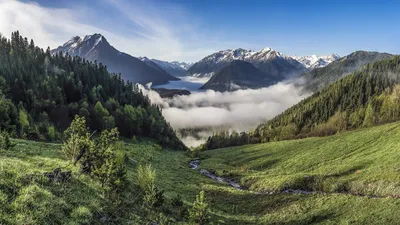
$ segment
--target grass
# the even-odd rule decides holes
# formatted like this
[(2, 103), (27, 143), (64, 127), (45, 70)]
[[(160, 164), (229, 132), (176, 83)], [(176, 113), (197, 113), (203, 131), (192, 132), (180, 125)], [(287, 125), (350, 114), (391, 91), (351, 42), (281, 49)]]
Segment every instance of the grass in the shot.
[[(233, 177), (251, 190), (237, 190), (201, 175), (195, 170), (188, 168), (189, 157), (183, 152), (161, 150), (150, 142), (134, 144), (128, 143), (124, 147), (128, 155), (128, 184), (123, 203), (114, 213), (119, 217), (118, 224), (148, 224), (158, 218), (160, 211), (168, 217), (176, 217), (170, 200), (178, 195), (182, 196), (186, 206), (190, 207), (200, 190), (205, 190), (214, 224), (396, 224), (400, 220), (400, 216), (397, 212), (400, 205), (400, 200), (395, 197), (400, 194), (400, 140), (400, 122), (386, 125), (339, 134), (334, 136), (245, 146), (208, 151), (201, 153), (202, 161), (199, 167), (210, 169), (221, 175)], [(83, 175), (79, 176), (78, 168), (72, 166), (62, 154), (58, 144), (42, 143), (19, 140), (15, 140), (18, 145), (11, 151), (0, 150), (0, 224), (99, 224), (104, 214), (111, 212), (107, 208), (108, 201), (101, 190), (100, 184), (88, 176)], [(150, 163), (156, 171), (156, 183), (158, 188), (165, 191), (166, 201), (161, 209), (147, 211), (142, 207), (141, 192), (138, 186), (136, 169), (138, 165)], [(73, 179), (66, 183), (52, 183), (40, 176), (41, 173), (51, 171), (58, 167), (73, 171)], [(289, 188), (315, 190), (313, 194), (306, 195), (277, 193), (273, 195), (263, 195), (252, 191), (280, 191)], [(172, 224), (186, 224), (181, 221)], [(357, 196), (361, 194), (371, 196)]]

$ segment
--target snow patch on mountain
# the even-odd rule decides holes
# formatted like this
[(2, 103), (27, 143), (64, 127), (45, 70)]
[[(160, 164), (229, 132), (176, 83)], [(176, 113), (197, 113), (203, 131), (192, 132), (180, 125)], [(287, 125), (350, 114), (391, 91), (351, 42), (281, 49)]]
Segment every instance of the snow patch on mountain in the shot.
[(171, 62), (154, 59), (150, 59), (146, 57), (140, 57), (138, 58), (144, 62), (149, 62), (149, 61), (153, 62), (166, 71), (172, 75), (177, 76), (185, 76), (187, 71), (193, 63), (189, 63), (183, 62), (173, 61)]
[(298, 61), (303, 64), (306, 68), (311, 69), (319, 68), (324, 67), (330, 63), (340, 58), (340, 56), (336, 54), (330, 54), (332, 55), (322, 56), (313, 55), (307, 56), (292, 56), (292, 58)]

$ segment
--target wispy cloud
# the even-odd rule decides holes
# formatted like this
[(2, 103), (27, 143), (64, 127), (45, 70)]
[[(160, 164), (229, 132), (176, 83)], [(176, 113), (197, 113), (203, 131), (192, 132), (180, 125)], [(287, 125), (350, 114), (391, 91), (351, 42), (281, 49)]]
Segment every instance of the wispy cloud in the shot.
[[(200, 32), (198, 26), (184, 8), (179, 5), (168, 3), (161, 3), (155, 4), (150, 1), (104, 0), (93, 4), (93, 9), (85, 5), (78, 5), (85, 3), (74, 2), (71, 6), (75, 8), (63, 7), (46, 7), (34, 2), (22, 2), (14, 0), (0, 0), (0, 32), (8, 37), (12, 31), (19, 30), (23, 35), (35, 40), (36, 44), (44, 48), (48, 46), (54, 48), (64, 43), (72, 36), (81, 36), (93, 33), (102, 33), (114, 47), (135, 56), (146, 56), (166, 60), (196, 61), (222, 47), (214, 40), (207, 39), (207, 35)], [(98, 12), (96, 7), (105, 7), (102, 12)], [(104, 12), (109, 13), (105, 18)]]

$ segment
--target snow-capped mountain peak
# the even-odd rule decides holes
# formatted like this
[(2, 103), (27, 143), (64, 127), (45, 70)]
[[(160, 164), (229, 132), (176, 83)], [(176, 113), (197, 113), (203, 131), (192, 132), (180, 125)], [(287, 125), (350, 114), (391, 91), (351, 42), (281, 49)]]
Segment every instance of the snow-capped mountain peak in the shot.
[(150, 59), (147, 57), (139, 57), (139, 59), (146, 63), (147, 61), (147, 63), (151, 62), (156, 64), (160, 67), (166, 71), (170, 74), (174, 76), (178, 76), (178, 77), (187, 75), (186, 74), (186, 71), (189, 69), (192, 64), (193, 63), (189, 63), (174, 61), (171, 62), (154, 59)]
[(336, 60), (340, 58), (340, 56), (336, 54), (329, 54), (331, 55), (321, 56), (314, 55), (304, 56), (292, 56), (292, 58), (298, 61), (303, 64), (306, 68), (311, 69), (319, 68), (323, 67)]
[(83, 57), (87, 57), (88, 55), (93, 53), (96, 49), (100, 47), (101, 44), (105, 44), (108, 48), (109, 44), (105, 38), (105, 37), (100, 34), (97, 33), (92, 35), (87, 35), (83, 37), (76, 36), (72, 38), (61, 46), (54, 50), (53, 49), (53, 53), (56, 52), (68, 53), (70, 55), (78, 55)]
[[(231, 49), (219, 51), (204, 58), (198, 62), (193, 65), (188, 71), (192, 76), (199, 77), (211, 77), (217, 72), (235, 60), (239, 60), (247, 62), (253, 64), (257, 68), (266, 73), (275, 75), (280, 76), (285, 73), (285, 75), (290, 76), (295, 75), (305, 70), (306, 70), (304, 66), (292, 58), (288, 56), (284, 55), (277, 51), (269, 47), (265, 47), (257, 51), (248, 50), (240, 48), (236, 49)], [(280, 68), (274, 68), (276, 64)]]

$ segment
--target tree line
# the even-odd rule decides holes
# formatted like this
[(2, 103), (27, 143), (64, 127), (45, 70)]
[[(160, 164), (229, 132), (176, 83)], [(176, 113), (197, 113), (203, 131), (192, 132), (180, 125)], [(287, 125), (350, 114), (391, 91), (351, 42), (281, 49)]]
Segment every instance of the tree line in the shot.
[(320, 136), (331, 135), (341, 131), (400, 120), (400, 56), (394, 56), (394, 57), (366, 65), (362, 69), (347, 76), (331, 84), (323, 90), (319, 91), (265, 123), (258, 126), (255, 131), (244, 134), (237, 135), (222, 133), (218, 133), (210, 137), (200, 148), (203, 149), (211, 149), (255, 143), (259, 143), (308, 137), (313, 136)]
[(161, 110), (158, 106), (151, 104), (150, 100), (145, 96), (137, 86), (130, 82), (121, 79), (121, 74), (111, 74), (107, 71), (107, 67), (101, 63), (88, 61), (77, 56), (59, 54), (51, 55), (50, 49), (44, 50), (36, 46), (33, 41), (23, 37), (17, 31), (12, 33), (10, 40), (0, 34), (0, 130), (5, 131), (14, 136), (34, 140), (58, 140), (62, 138), (62, 132), (68, 127), (75, 115), (84, 117), (88, 126), (92, 131), (109, 129), (117, 127), (122, 137), (129, 138), (136, 136), (150, 137), (158, 140), (161, 145), (177, 149), (186, 149), (184, 145), (176, 136), (174, 131), (161, 114)]

